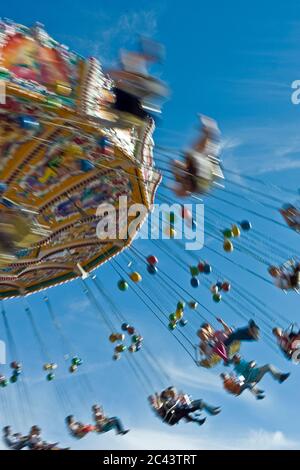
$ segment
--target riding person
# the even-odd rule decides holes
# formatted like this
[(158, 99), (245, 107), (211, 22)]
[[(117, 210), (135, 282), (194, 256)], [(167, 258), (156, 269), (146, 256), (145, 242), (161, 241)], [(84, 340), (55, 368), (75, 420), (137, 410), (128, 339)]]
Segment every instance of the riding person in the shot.
[(86, 424), (81, 423), (76, 421), (73, 415), (68, 415), (65, 420), (68, 428), (73, 437), (80, 439), (86, 436), (88, 433), (96, 430), (96, 427), (92, 425)]
[(228, 326), (221, 317), (216, 319), (222, 326), (224, 330), (214, 330), (210, 324), (204, 323), (198, 331), (197, 334), (201, 341), (199, 348), (201, 353), (208, 357), (214, 353), (220, 356), (226, 364), (228, 361), (228, 350), (233, 343), (237, 341), (257, 341), (259, 337), (259, 326), (251, 319), (246, 327), (235, 329)]
[(131, 123), (133, 118), (137, 118), (136, 122), (147, 119), (152, 111), (156, 111), (160, 112), (160, 107), (157, 103), (158, 100), (167, 96), (168, 92), (167, 86), (161, 81), (151, 76), (148, 72), (148, 64), (158, 62), (159, 58), (159, 50), (160, 46), (155, 43), (151, 43), (151, 52), (150, 49), (150, 42), (144, 40), (142, 43), (142, 52), (134, 52), (122, 51), (120, 55), (120, 70), (112, 70), (108, 72), (115, 83), (114, 91), (116, 99), (115, 103), (113, 107), (118, 111), (125, 114), (124, 119)]
[(295, 351), (300, 350), (300, 331), (296, 332), (292, 331), (285, 331), (280, 328), (276, 327), (271, 331), (276, 338), (279, 346), (285, 357), (289, 360), (291, 360), (293, 355)]
[(297, 263), (293, 260), (289, 260), (283, 265), (279, 267), (275, 266), (270, 266), (268, 269), (269, 274), (275, 279), (275, 285), (279, 288), (283, 290), (298, 290), (300, 287), (300, 263)]
[(27, 446), (28, 442), (28, 438), (27, 436), (23, 436), (19, 433), (12, 434), (12, 431), (10, 426), (5, 426), (3, 429), (3, 439), (6, 446), (12, 450), (20, 450)]
[(41, 429), (36, 425), (35, 425), (31, 427), (28, 438), (28, 445), (29, 449), (34, 450), (50, 450), (56, 447), (58, 443), (58, 442), (51, 444), (48, 443), (42, 440), (41, 435)]
[(221, 373), (220, 376), (223, 382), (223, 386), (226, 391), (231, 394), (238, 396), (245, 390), (247, 389), (259, 400), (265, 398), (264, 391), (259, 389), (252, 384), (246, 384), (244, 378), (238, 377), (233, 374), (229, 374)]
[(240, 355), (237, 354), (233, 356), (231, 362), (235, 372), (238, 377), (242, 376), (243, 380), (242, 391), (248, 388), (255, 394), (259, 395), (264, 393), (261, 391), (256, 389), (256, 385), (262, 380), (264, 376), (268, 373), (272, 376), (274, 380), (278, 381), (279, 383), (283, 383), (290, 375), (290, 373), (283, 373), (279, 371), (271, 364), (267, 364), (261, 367), (257, 367), (256, 362), (243, 360)]
[(174, 387), (169, 387), (162, 391), (160, 395), (156, 394), (149, 397), (148, 399), (156, 414), (165, 422), (170, 425), (174, 425), (183, 419), (187, 422), (194, 422), (202, 426), (206, 420), (206, 418), (201, 418), (196, 413), (204, 410), (211, 415), (216, 415), (222, 410), (218, 407), (213, 407), (207, 404), (202, 400), (195, 400), (191, 401), (189, 396), (182, 393), (178, 393)]
[(203, 126), (202, 133), (197, 140), (192, 148), (184, 153), (184, 162), (176, 160), (172, 163), (174, 177), (177, 183), (174, 189), (175, 194), (180, 197), (187, 197), (194, 193), (206, 193), (211, 187), (214, 181), (218, 178), (223, 178), (223, 174), (219, 164), (219, 138), (220, 132), (216, 122), (212, 119), (201, 116), (200, 118)]
[(291, 204), (286, 204), (279, 211), (287, 223), (289, 227), (296, 231), (300, 232), (300, 214), (299, 209), (298, 209), (294, 206)]
[(116, 434), (123, 435), (127, 434), (129, 431), (129, 429), (125, 430), (119, 418), (115, 417), (107, 417), (104, 412), (103, 407), (96, 404), (92, 406), (93, 419), (94, 418), (96, 430), (99, 433), (105, 433), (115, 428)]

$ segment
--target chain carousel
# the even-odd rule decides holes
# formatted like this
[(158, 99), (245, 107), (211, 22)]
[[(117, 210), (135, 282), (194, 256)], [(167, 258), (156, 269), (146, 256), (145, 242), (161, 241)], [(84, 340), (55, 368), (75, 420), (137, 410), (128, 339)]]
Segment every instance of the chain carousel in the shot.
[[(2, 240), (0, 248), (0, 295), (2, 299), (30, 293), (69, 281), (97, 267), (129, 246), (135, 234), (127, 235), (122, 242), (114, 240), (100, 240), (96, 234), (96, 228), (101, 216), (96, 215), (98, 205), (105, 203), (112, 204), (118, 212), (119, 196), (127, 196), (128, 208), (133, 204), (142, 203), (149, 212), (160, 177), (159, 173), (154, 169), (152, 156), (154, 121), (150, 118), (119, 125), (120, 119), (110, 109), (115, 99), (112, 80), (104, 75), (100, 63), (94, 58), (84, 59), (50, 37), (39, 23), (31, 29), (11, 22), (2, 21), (0, 25), (0, 77), (5, 89), (5, 103), (0, 106), (0, 142), (1, 154), (0, 167), (2, 224), (11, 229), (13, 244), (18, 248), (11, 253), (7, 245), (12, 240)], [(119, 225), (123, 221), (119, 215)], [(129, 217), (127, 223), (135, 218)]]

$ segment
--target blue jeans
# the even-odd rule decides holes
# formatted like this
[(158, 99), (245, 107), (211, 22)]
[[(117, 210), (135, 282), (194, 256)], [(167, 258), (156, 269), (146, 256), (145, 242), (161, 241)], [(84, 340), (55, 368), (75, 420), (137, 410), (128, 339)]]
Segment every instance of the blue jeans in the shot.
[(124, 432), (124, 428), (119, 418), (115, 417), (111, 417), (113, 418), (109, 418), (109, 420), (102, 428), (102, 432), (107, 432), (113, 429), (115, 429), (117, 434)]
[(250, 324), (246, 327), (237, 329), (230, 334), (229, 334), (228, 338), (224, 341), (225, 346), (228, 347), (234, 342), (237, 341), (252, 341), (256, 340), (250, 330)]

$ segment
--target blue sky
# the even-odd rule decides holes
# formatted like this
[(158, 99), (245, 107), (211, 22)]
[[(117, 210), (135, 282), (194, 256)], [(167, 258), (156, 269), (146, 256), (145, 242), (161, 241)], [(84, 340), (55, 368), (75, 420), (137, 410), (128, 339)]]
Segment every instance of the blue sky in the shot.
[[(152, 36), (166, 46), (165, 64), (158, 71), (169, 84), (172, 91), (171, 99), (165, 106), (162, 120), (155, 134), (156, 141), (162, 146), (182, 148), (186, 146), (195, 133), (196, 113), (200, 112), (217, 118), (223, 134), (223, 157), (225, 168), (247, 175), (258, 177), (267, 183), (297, 189), (300, 174), (299, 149), (299, 107), (291, 104), (291, 83), (299, 77), (298, 59), (300, 44), (300, 7), (298, 1), (276, 3), (253, 1), (248, 4), (235, 0), (230, 2), (178, 1), (71, 1), (59, 2), (55, 0), (49, 5), (16, 0), (2, 7), (1, 15), (28, 25), (40, 20), (51, 35), (85, 56), (96, 55), (108, 66), (115, 61), (120, 47), (133, 47), (138, 33)], [(141, 331), (149, 348), (159, 359), (176, 386), (223, 408), (219, 417), (209, 419), (202, 429), (183, 424), (171, 429), (162, 425), (153, 415), (147, 404), (146, 393), (125, 362), (112, 363), (107, 327), (98, 321), (82, 290), (80, 281), (49, 290), (49, 295), (66, 333), (85, 362), (76, 378), (66, 374), (58, 335), (50, 321), (40, 293), (31, 297), (29, 301), (51, 359), (59, 363), (57, 385), (46, 383), (41, 369), (42, 359), (21, 301), (8, 301), (6, 307), (24, 368), (31, 406), (20, 389), (12, 387), (0, 393), (0, 406), (5, 408), (4, 417), (24, 433), (35, 420), (42, 428), (46, 439), (59, 441), (74, 448), (109, 449), (162, 448), (299, 448), (299, 431), (298, 368), (288, 363), (264, 343), (243, 346), (244, 358), (256, 359), (259, 364), (274, 362), (280, 369), (293, 372), (290, 379), (282, 387), (267, 377), (264, 382), (267, 398), (257, 403), (252, 396), (232, 397), (222, 391), (218, 377), (222, 367), (209, 371), (197, 369), (178, 344), (137, 298), (131, 288), (126, 294), (118, 291), (116, 274), (108, 264), (97, 271), (97, 277), (122, 310), (124, 316)], [(297, 320), (299, 297), (295, 294), (286, 295), (210, 251), (209, 246), (223, 254), (221, 244), (206, 234), (206, 247), (197, 256), (207, 259), (230, 279), (244, 287), (266, 305), (265, 310), (275, 319), (280, 314), (290, 320)], [(246, 191), (241, 194), (249, 200), (232, 198), (225, 190), (226, 203), (212, 198), (205, 199), (206, 207), (218, 210), (233, 222), (250, 217), (255, 228), (274, 240), (286, 244), (287, 253), (296, 254), (298, 238), (295, 234), (229, 205), (231, 201), (280, 221), (280, 215), (258, 204), (257, 194)], [(125, 438), (116, 437), (111, 433), (104, 436), (90, 436), (80, 442), (74, 441), (69, 437), (64, 426), (65, 413), (74, 413), (81, 421), (89, 421), (91, 404), (101, 402), (110, 414), (120, 416), (131, 431)], [(175, 251), (188, 262), (187, 255), (176, 250), (172, 241), (166, 241), (164, 247), (171, 251), (169, 258), (157, 248), (161, 268), (189, 290), (189, 276), (174, 261)], [(190, 292), (218, 316), (237, 326), (245, 322), (232, 311), (230, 293), (226, 304), (213, 305), (206, 286), (201, 286), (197, 292)], [(147, 275), (143, 264), (137, 263), (135, 268), (143, 274), (145, 289), (154, 294), (157, 301), (172, 309), (170, 294), (157, 295), (157, 281)], [(246, 268), (266, 277), (266, 269), (257, 259), (235, 251), (230, 257)], [(279, 256), (276, 251), (267, 253), (265, 240), (260, 245), (252, 239), (250, 234), (238, 243), (251, 248), (264, 251), (264, 257), (271, 261)], [(147, 256), (155, 247), (150, 242), (137, 240), (136, 247)], [(189, 334), (191, 339), (199, 321), (188, 312)], [(226, 222), (206, 211), (207, 218), (220, 229)], [(265, 186), (270, 191), (285, 202), (287, 196), (276, 189)], [(250, 318), (249, 305), (242, 301), (241, 313)], [(228, 181), (226, 188), (237, 191)], [(147, 368), (141, 357), (134, 358)], [(125, 267), (125, 258), (120, 257), (120, 263)], [(241, 179), (236, 179), (246, 185), (251, 184)], [(159, 377), (152, 376), (154, 384)]]

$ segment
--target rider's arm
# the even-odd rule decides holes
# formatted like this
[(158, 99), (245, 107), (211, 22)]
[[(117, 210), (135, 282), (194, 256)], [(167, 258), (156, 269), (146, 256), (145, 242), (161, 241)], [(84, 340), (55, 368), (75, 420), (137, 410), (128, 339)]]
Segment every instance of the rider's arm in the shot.
[(223, 327), (226, 333), (231, 333), (232, 331), (232, 329), (225, 323), (223, 319), (219, 318), (217, 318), (217, 320)]

